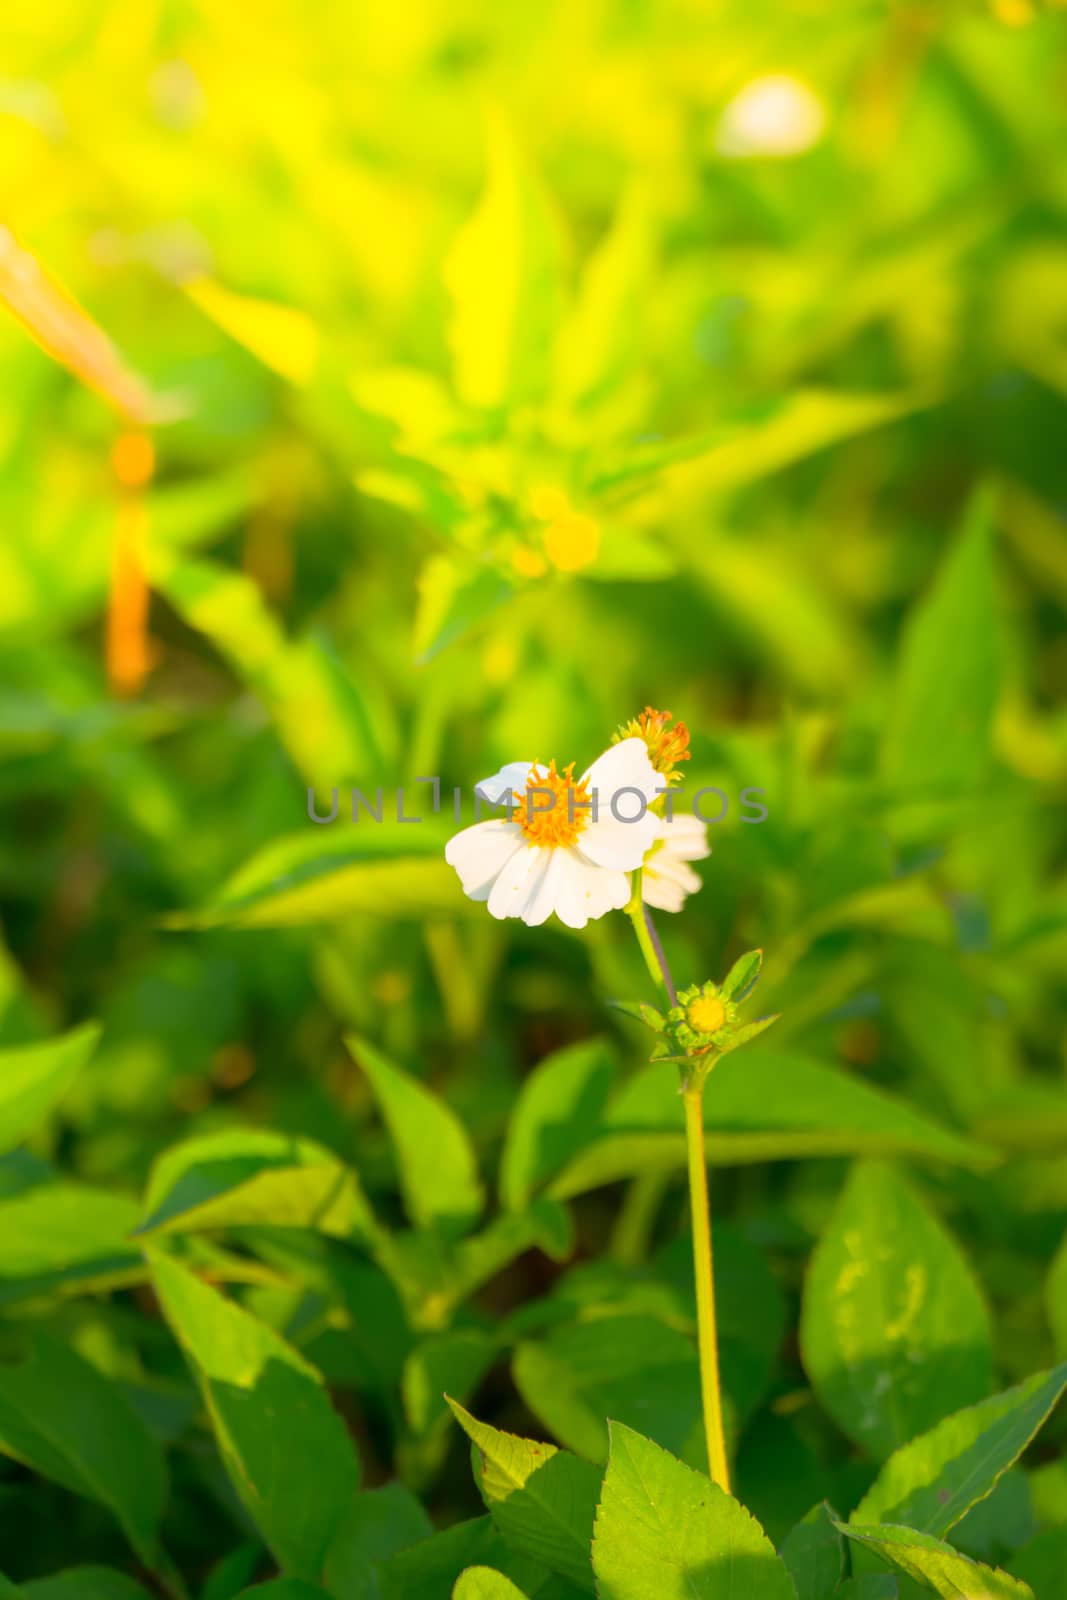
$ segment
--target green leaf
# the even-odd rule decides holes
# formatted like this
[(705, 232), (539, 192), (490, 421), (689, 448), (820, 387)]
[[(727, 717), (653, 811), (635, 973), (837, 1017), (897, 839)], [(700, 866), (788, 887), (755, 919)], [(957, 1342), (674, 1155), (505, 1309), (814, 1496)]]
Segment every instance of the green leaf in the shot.
[(106, 1507), (115, 1517), (139, 1557), (149, 1567), (156, 1565), (158, 1529), (168, 1489), (162, 1452), (118, 1386), (108, 1380), (69, 1346), (43, 1333), (32, 1334), (28, 1359), (17, 1366), (0, 1366), (0, 1450), (61, 1485)]
[(404, 1485), (394, 1482), (377, 1489), (364, 1491), (354, 1497), (328, 1549), (325, 1562), (324, 1579), (329, 1589), (346, 1600), (378, 1600), (379, 1588), (375, 1572), (376, 1563), (432, 1534), (434, 1529), (420, 1503)]
[(501, 1162), (501, 1199), (512, 1211), (525, 1209), (536, 1190), (559, 1171), (588, 1141), (600, 1118), (617, 1071), (613, 1051), (604, 1040), (594, 1039), (561, 1049), (544, 1058), (524, 1080), (511, 1116)]
[(1067, 1571), (1067, 1527), (1060, 1527), (1041, 1534), (1012, 1558), (1012, 1568), (1015, 1576), (1028, 1584), (1040, 1600), (1055, 1594), (1057, 1585), (1061, 1583), (1063, 1574)]
[(1046, 1302), (1057, 1355), (1067, 1358), (1067, 1233), (1064, 1238), (1051, 1265), (1046, 1282)]
[(740, 1003), (752, 992), (758, 981), (763, 961), (763, 950), (757, 949), (741, 956), (733, 965), (720, 987), (720, 994), (723, 999)]
[(416, 665), (424, 665), (511, 599), (515, 590), (496, 568), (485, 563), (448, 555), (435, 555), (430, 558), (419, 575), (413, 646)]
[(314, 1580), (321, 1570), (325, 1554), (359, 1485), (359, 1464), (352, 1442), (323, 1389), (320, 1377), (281, 1337), (172, 1260), (152, 1252), (152, 1273), (161, 1305), (199, 1383), (223, 1458), (238, 1495), (278, 1561), (295, 1576)]
[(497, 1528), (511, 1546), (588, 1591), (594, 1591), (590, 1564), (590, 1543), (600, 1481), (596, 1467), (556, 1447), (502, 1432), (476, 1419), (450, 1399), (449, 1407), (479, 1453), (478, 1486)]
[(992, 512), (989, 496), (981, 495), (973, 504), (963, 533), (943, 564), (931, 591), (909, 619), (900, 655), (894, 699), (885, 731), (882, 755), (885, 775), (898, 785), (923, 790), (953, 792), (975, 786), (988, 770), (991, 727), (999, 680), (997, 621), (992, 550)]
[(323, 871), (294, 886), (262, 891), (240, 905), (211, 905), (196, 911), (175, 913), (165, 919), (168, 927), (206, 929), (219, 927), (256, 928), (316, 927), (346, 920), (357, 914), (399, 921), (433, 918), (472, 918), (476, 912), (484, 917), (484, 909), (464, 897), (454, 870), (442, 859), (424, 856), (413, 850), (410, 857), (391, 859), (360, 859), (330, 871)]
[(288, 640), (250, 577), (204, 560), (180, 560), (156, 550), (151, 565), (152, 578), (188, 625), (205, 635), (252, 690), (261, 697), (296, 768), (308, 783), (327, 790), (331, 785), (359, 782), (369, 766), (377, 765), (379, 754), (368, 714), (356, 683), (343, 671), (317, 639)]
[(901, 1448), (889, 1459), (853, 1515), (855, 1521), (904, 1523), (936, 1536), (943, 1536), (978, 1502), (987, 1496), (1038, 1432), (1067, 1387), (1067, 1363), (944, 1419), (938, 1426)]
[(453, 1590), (453, 1600), (528, 1600), (527, 1596), (509, 1579), (496, 1570), (486, 1567), (470, 1567), (461, 1574)]
[[(18, 1595), (23, 1600), (148, 1600), (147, 1591), (123, 1573), (102, 1567), (85, 1566), (67, 1570), (46, 1578), (25, 1583), (20, 1590), (10, 1589), (11, 1596)], [(6, 1592), (0, 1586), (0, 1597)]]
[(641, 319), (634, 316), (634, 308), (646, 289), (653, 262), (653, 234), (649, 193), (645, 183), (634, 183), (623, 198), (611, 228), (586, 266), (577, 296), (562, 325), (558, 345), (558, 393), (566, 405), (584, 407), (606, 397), (614, 385), (623, 383), (631, 372), (641, 332)]
[(454, 1585), (464, 1569), (474, 1565), (490, 1565), (524, 1585), (531, 1576), (535, 1582), (544, 1577), (544, 1569), (512, 1553), (487, 1515), (451, 1527), (411, 1546), (379, 1564), (377, 1571), (381, 1600), (451, 1600)]
[(877, 1553), (884, 1561), (916, 1582), (923, 1588), (947, 1600), (1035, 1600), (1030, 1587), (998, 1570), (981, 1565), (929, 1535), (893, 1525), (863, 1527), (839, 1525), (848, 1538)]
[(599, 1600), (796, 1600), (792, 1580), (759, 1525), (739, 1503), (713, 1483), (648, 1440), (619, 1424), (610, 1424), (610, 1458), (596, 1519), (592, 1558)]
[(230, 1129), (179, 1144), (165, 1152), (153, 1166), (139, 1233), (157, 1235), (258, 1224), (309, 1229), (339, 1237), (372, 1236), (376, 1224), (356, 1174), (344, 1166), (324, 1148), (310, 1141), (256, 1129)]
[(242, 1590), (238, 1600), (330, 1600), (327, 1592), (316, 1585), (288, 1578), (280, 1578)]
[(836, 1513), (824, 1502), (815, 1507), (789, 1534), (781, 1547), (781, 1557), (792, 1577), (798, 1600), (831, 1600), (844, 1577), (846, 1564), (845, 1542), (837, 1524)]
[[(718, 1061), (708, 1080), (705, 1096), (706, 1147), (709, 1163), (718, 1166), (825, 1155), (912, 1154), (977, 1168), (997, 1161), (995, 1153), (937, 1124), (900, 1100), (800, 1054), (759, 1048)], [(639, 1172), (683, 1170), (686, 1156), (679, 1101), (673, 1076), (654, 1064), (629, 1079), (614, 1096), (584, 1148), (549, 1185), (549, 1193), (565, 1199)]]
[(487, 186), (479, 206), (456, 240), (445, 264), (444, 275), (453, 306), (450, 332), (457, 392), (471, 406), (493, 409), (532, 398), (545, 389), (559, 305), (560, 248), (554, 220), (538, 184), (524, 168), (506, 129), (498, 123), (491, 132)]
[(608, 1416), (654, 1437), (655, 1441), (678, 1455), (687, 1454), (690, 1441), (697, 1441), (697, 1461), (705, 1460), (700, 1420), (700, 1372), (692, 1338), (650, 1316), (621, 1315), (582, 1320), (551, 1331), (543, 1341), (519, 1343), (513, 1357), (513, 1375), (520, 1395), (547, 1429), (576, 1453), (601, 1462), (608, 1456)]
[(144, 1260), (128, 1239), (138, 1221), (137, 1203), (127, 1197), (71, 1183), (43, 1183), (0, 1202), (0, 1305), (40, 1293), (97, 1290), (139, 1280), (145, 1276)]
[(464, 1126), (449, 1107), (422, 1083), (387, 1060), (362, 1039), (350, 1034), (346, 1041), (353, 1056), (366, 1073), (391, 1136), (397, 1154), (401, 1186), (408, 1214), (416, 1227), (440, 1226), (450, 1233), (464, 1232), (483, 1213), (485, 1198), (474, 1154)]
[(405, 1364), (402, 1380), (402, 1393), (406, 1417), (414, 1433), (422, 1436), (449, 1415), (444, 1397), (446, 1393), (466, 1400), (497, 1357), (497, 1343), (492, 1337), (476, 1328), (461, 1328), (424, 1340), (411, 1354)]
[(87, 1024), (58, 1038), (38, 1043), (0, 1050), (0, 1152), (10, 1149), (36, 1128), (63, 1095), (93, 1053), (100, 1035), (100, 1028), (95, 1024)]
[(950, 1236), (891, 1167), (871, 1161), (855, 1167), (812, 1258), (806, 1280), (801, 1321), (801, 1347), (806, 1369), (822, 1402), (846, 1434), (875, 1455), (883, 1457), (952, 1410), (987, 1395), (992, 1382), (991, 1328), (987, 1309), (970, 1269)]

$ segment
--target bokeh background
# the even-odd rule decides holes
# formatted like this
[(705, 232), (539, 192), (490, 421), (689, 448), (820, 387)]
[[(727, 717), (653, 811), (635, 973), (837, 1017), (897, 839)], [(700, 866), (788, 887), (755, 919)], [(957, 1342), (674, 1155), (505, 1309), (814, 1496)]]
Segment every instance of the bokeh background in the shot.
[[(646, 1047), (604, 1001), (648, 992), (621, 916), (582, 933), (497, 924), (463, 900), (441, 857), (448, 815), (409, 829), (388, 821), (390, 791), (427, 773), (466, 787), (510, 758), (590, 761), (645, 703), (669, 707), (693, 732), (687, 790), (714, 783), (730, 797), (699, 894), (663, 932), (679, 981), (718, 976), (742, 949), (763, 945), (776, 1046), (839, 1067), (1000, 1154), (991, 1176), (936, 1170), (922, 1178), (964, 1242), (996, 1307), (996, 1361), (1006, 1380), (1035, 1369), (1067, 1335), (1067, 1263), (1045, 1284), (1067, 1220), (1067, 829), (1066, 233), (1064, 11), (1025, 0), (939, 4), (425, 0), (390, 7), (214, 0), (61, 0), (5, 13), (1, 87), (0, 350), (0, 1043), (17, 1044), (96, 1016), (104, 1040), (35, 1153), (74, 1181), (133, 1195), (167, 1144), (239, 1123), (308, 1136), (356, 1164), (383, 1206), (395, 1205), (394, 1166), (365, 1078), (340, 1040), (353, 1027), (435, 1087), (464, 1120), (490, 1173), (524, 1075), (553, 1048), (607, 1033), (625, 1075)], [(715, 1174), (716, 1208), (771, 1260), (787, 1304), (843, 1174), (841, 1130), (802, 1160), (787, 1138)], [(803, 1381), (787, 1337), (741, 1458), (741, 1492), (777, 1532), (809, 1505), (817, 1464), (849, 1465), (843, 1444), (804, 1422)], [(576, 1260), (636, 1260), (685, 1225), (679, 1174), (631, 1184), (612, 1174), (575, 1201)], [(533, 1251), (508, 1268), (481, 1314), (500, 1315), (546, 1293), (567, 1267)], [(40, 1517), (40, 1571), (58, 1536), (50, 1493), (13, 1476), (0, 1499), (8, 1531)], [(374, 1473), (389, 1475), (407, 1422), (353, 1401)], [(437, 1441), (419, 1468), (439, 1520), (471, 1511)], [(191, 1560), (224, 1547), (210, 1485), (189, 1501)], [(69, 1326), (104, 1361), (123, 1338), (88, 1305)], [(481, 1409), (531, 1428), (503, 1362)], [(344, 820), (350, 785), (387, 791), (385, 823)], [(307, 788), (339, 785), (343, 817), (327, 829), (308, 822)], [(1054, 1461), (1040, 1480), (1042, 1515), (1067, 1522), (1067, 1479)], [(736, 797), (761, 788), (768, 820), (746, 824)]]

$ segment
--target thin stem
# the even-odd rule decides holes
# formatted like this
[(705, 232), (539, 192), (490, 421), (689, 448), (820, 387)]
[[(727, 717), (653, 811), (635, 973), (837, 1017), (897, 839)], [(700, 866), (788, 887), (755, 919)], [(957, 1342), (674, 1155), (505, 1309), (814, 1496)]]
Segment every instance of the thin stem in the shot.
[(684, 1090), (687, 1151), (694, 1257), (701, 1387), (706, 1441), (711, 1478), (726, 1492), (731, 1491), (724, 1435), (716, 1324), (711, 1227), (703, 1121), (703, 1078)]
[(642, 903), (642, 911), (648, 937), (656, 955), (657, 960), (668, 995), (672, 1006), (677, 1003), (677, 996), (664, 951), (650, 911), (647, 906)]
[(642, 874), (640, 869), (634, 873), (632, 896), (624, 909), (630, 919), (648, 970), (655, 984), (670, 994), (669, 977), (661, 966), (656, 947), (650, 935), (643, 902), (641, 884)]

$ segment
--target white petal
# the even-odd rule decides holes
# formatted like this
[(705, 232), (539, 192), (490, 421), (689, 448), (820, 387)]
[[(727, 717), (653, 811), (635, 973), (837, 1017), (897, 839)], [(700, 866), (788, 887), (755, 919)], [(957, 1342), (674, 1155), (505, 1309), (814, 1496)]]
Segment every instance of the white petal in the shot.
[(572, 899), (569, 868), (571, 852), (563, 847), (541, 851), (548, 859), (546, 870), (537, 882), (529, 896), (522, 914), (523, 920), (528, 926), (540, 926), (554, 911), (570, 926), (575, 926), (565, 913)]
[(513, 762), (506, 765), (493, 775), (475, 784), (475, 792), (492, 804), (501, 804), (509, 794), (517, 791), (521, 794), (525, 790), (529, 774), (534, 766), (541, 767), (541, 762)]
[(684, 888), (665, 877), (646, 874), (642, 878), (642, 896), (644, 903), (656, 909), (674, 913), (682, 911), (687, 896)]
[[(598, 792), (601, 814), (609, 812), (612, 796), (627, 788), (636, 788), (650, 803), (666, 786), (665, 778), (653, 768), (644, 739), (633, 737), (624, 740), (605, 751), (592, 765), (583, 776), (583, 781)], [(619, 809), (629, 816), (636, 808), (635, 796), (627, 795), (619, 803)]]
[[(651, 812), (632, 822), (615, 820), (602, 796), (598, 802), (598, 821), (589, 823), (579, 836), (577, 846), (588, 860), (599, 866), (629, 872), (641, 865), (647, 852), (660, 836), (661, 819)], [(627, 815), (627, 806), (637, 809), (634, 796), (626, 796), (620, 805), (623, 815)]]
[(500, 818), (473, 825), (453, 836), (445, 847), (445, 859), (458, 873), (463, 891), (473, 900), (486, 901), (497, 877), (508, 861), (523, 844), (523, 834), (520, 825)]
[(567, 863), (558, 880), (555, 904), (556, 915), (570, 928), (583, 928), (589, 920), (596, 920), (613, 910), (622, 909), (630, 899), (631, 885), (627, 873), (594, 866), (576, 849), (564, 849), (556, 852)]
[(711, 854), (711, 846), (708, 842), (707, 834), (708, 824), (691, 813), (679, 813), (670, 820), (662, 819), (660, 835), (664, 842), (662, 850), (657, 855), (668, 854), (678, 860), (700, 860)]
[(523, 843), (508, 860), (492, 887), (487, 901), (489, 913), (498, 919), (524, 916), (529, 905), (548, 869), (553, 852)]

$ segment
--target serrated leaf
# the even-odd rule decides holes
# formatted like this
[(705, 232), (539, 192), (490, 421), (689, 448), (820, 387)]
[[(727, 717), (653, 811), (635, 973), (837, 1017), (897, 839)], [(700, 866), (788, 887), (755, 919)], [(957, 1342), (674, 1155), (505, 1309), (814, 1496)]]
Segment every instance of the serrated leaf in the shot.
[(741, 1505), (712, 1482), (648, 1440), (619, 1424), (611, 1423), (609, 1464), (597, 1513), (593, 1547), (593, 1562), (599, 1600), (797, 1600), (791, 1578), (760, 1526)]
[(498, 122), (491, 131), (486, 188), (476, 210), (456, 240), (445, 264), (444, 278), (452, 302), (451, 337), (457, 391), (469, 405), (490, 409), (530, 399), (543, 390), (547, 379), (559, 299), (560, 248), (554, 219), (538, 183), (525, 169), (506, 129)]
[(38, 1043), (0, 1050), (0, 1152), (8, 1150), (17, 1144), (40, 1123), (69, 1087), (93, 1053), (101, 1033), (97, 1024), (86, 1024), (62, 1036)]
[(359, 1463), (351, 1440), (327, 1397), (319, 1375), (278, 1334), (172, 1260), (152, 1252), (152, 1275), (164, 1312), (199, 1384), (225, 1465), (238, 1494), (271, 1551), (292, 1576), (314, 1580), (320, 1572), (327, 1549), (359, 1485)]
[(875, 1552), (888, 1564), (943, 1600), (1034, 1600), (1033, 1593), (1027, 1585), (1001, 1571), (980, 1564), (933, 1537), (908, 1528), (890, 1525), (864, 1527), (838, 1524), (842, 1532), (850, 1539)]
[(970, 1269), (948, 1233), (890, 1166), (871, 1162), (856, 1166), (811, 1260), (805, 1286), (801, 1323), (801, 1348), (806, 1369), (823, 1404), (850, 1438), (881, 1458), (950, 1411), (987, 1394), (993, 1380), (989, 1313)]
[(720, 1055), (726, 1055), (757, 1037), (779, 1020), (779, 1014), (774, 1014), (731, 1029), (727, 1032), (723, 1041), (716, 1040), (716, 1049)]
[(483, 1214), (485, 1196), (472, 1147), (464, 1126), (449, 1107), (421, 1082), (392, 1063), (362, 1039), (350, 1034), (345, 1041), (353, 1056), (367, 1075), (396, 1150), (401, 1188), (409, 1217), (416, 1227), (439, 1226), (450, 1234), (462, 1233)]
[(720, 992), (723, 1000), (732, 1000), (736, 1003), (740, 1003), (752, 992), (758, 981), (763, 961), (763, 949), (757, 949), (741, 956), (733, 965), (720, 987)]
[(604, 1040), (591, 1040), (556, 1051), (541, 1061), (523, 1082), (511, 1116), (501, 1162), (501, 1199), (512, 1211), (524, 1208), (538, 1188), (558, 1172), (592, 1135), (615, 1078), (616, 1064), (611, 1048)]
[(788, 1535), (781, 1547), (781, 1557), (792, 1577), (798, 1600), (832, 1600), (846, 1572), (846, 1548), (844, 1539), (838, 1527), (836, 1514), (825, 1501), (813, 1509)]
[(450, 1399), (449, 1407), (479, 1453), (478, 1485), (496, 1527), (514, 1548), (591, 1593), (590, 1543), (601, 1476), (593, 1465), (551, 1445), (505, 1433), (477, 1420)]
[(852, 1517), (865, 1524), (887, 1522), (904, 1523), (939, 1537), (949, 1532), (977, 1502), (985, 1498), (1016, 1460), (1051, 1413), (1067, 1386), (1067, 1363), (944, 1419), (938, 1426), (902, 1447), (889, 1459)]
[(157, 1563), (157, 1533), (168, 1489), (163, 1454), (120, 1388), (68, 1346), (42, 1332), (32, 1335), (27, 1360), (16, 1366), (0, 1366), (0, 1450), (74, 1492), (105, 1506), (114, 1516), (134, 1549), (149, 1568)]
[(509, 1579), (499, 1572), (487, 1567), (473, 1567), (465, 1570), (457, 1581), (453, 1591), (453, 1600), (528, 1600), (527, 1596)]

